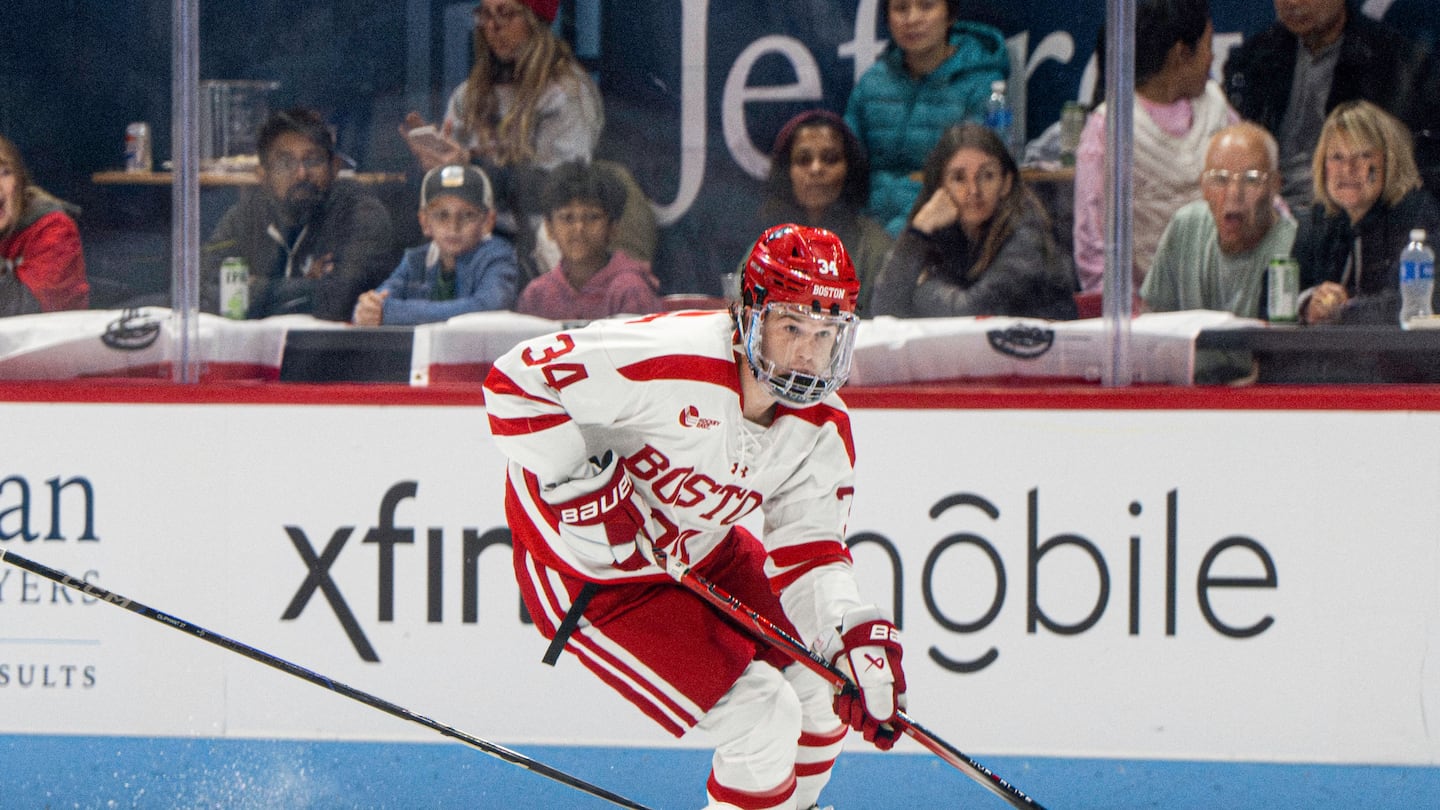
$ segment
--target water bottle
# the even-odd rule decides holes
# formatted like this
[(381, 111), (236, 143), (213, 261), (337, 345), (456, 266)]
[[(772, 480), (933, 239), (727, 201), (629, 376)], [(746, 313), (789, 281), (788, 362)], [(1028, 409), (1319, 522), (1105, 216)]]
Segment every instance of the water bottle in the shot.
[(1011, 154), (1015, 154), (1013, 134), (1013, 112), (1010, 107), (1006, 93), (1007, 86), (1005, 80), (994, 80), (991, 85), (991, 92), (986, 104), (985, 125), (994, 130)]
[(1401, 298), (1399, 321), (1402, 328), (1409, 328), (1412, 318), (1428, 318), (1432, 316), (1432, 296), (1434, 284), (1434, 270), (1435, 254), (1427, 244), (1425, 230), (1416, 228), (1410, 232), (1410, 241), (1401, 254), (1399, 266), (1399, 283)]

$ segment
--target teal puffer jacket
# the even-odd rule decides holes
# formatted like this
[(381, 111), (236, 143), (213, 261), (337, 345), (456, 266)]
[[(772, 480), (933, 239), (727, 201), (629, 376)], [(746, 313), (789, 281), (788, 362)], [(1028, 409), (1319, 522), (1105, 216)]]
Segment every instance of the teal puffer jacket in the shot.
[(863, 75), (848, 100), (845, 119), (867, 151), (873, 172), (868, 212), (895, 235), (901, 231), (921, 184), (910, 176), (923, 170), (924, 160), (946, 127), (964, 121), (982, 121), (992, 81), (1008, 78), (1009, 60), (1004, 37), (998, 29), (984, 24), (960, 20), (951, 25), (949, 42), (956, 47), (955, 53), (932, 72), (920, 78), (911, 76), (903, 65), (903, 53), (892, 43)]

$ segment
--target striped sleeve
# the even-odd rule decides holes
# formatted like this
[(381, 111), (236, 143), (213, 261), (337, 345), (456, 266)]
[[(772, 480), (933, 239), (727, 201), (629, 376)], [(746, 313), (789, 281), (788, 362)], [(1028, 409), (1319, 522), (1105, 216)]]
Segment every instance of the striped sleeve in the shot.
[(798, 441), (792, 455), (803, 460), (783, 486), (768, 497), (765, 506), (765, 544), (769, 552), (766, 569), (773, 590), (779, 594), (808, 572), (827, 565), (839, 564), (848, 566), (850, 559), (844, 540), (854, 489), (854, 450), (848, 414), (843, 407), (824, 403), (805, 409), (784, 409), (776, 418), (794, 420), (787, 430)]
[(495, 362), (483, 386), (490, 433), (503, 453), (547, 482), (565, 480), (586, 462), (586, 445), (580, 429), (560, 397), (566, 379), (557, 377), (553, 367), (547, 374), (545, 365), (532, 362), (538, 353), (532, 341), (521, 344)]

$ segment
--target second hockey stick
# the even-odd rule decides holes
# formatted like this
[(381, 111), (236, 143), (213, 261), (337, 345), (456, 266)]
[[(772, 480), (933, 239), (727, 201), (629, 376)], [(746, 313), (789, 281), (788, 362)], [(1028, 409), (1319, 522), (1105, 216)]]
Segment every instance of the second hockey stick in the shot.
[[(686, 563), (655, 548), (655, 560), (679, 583), (771, 645), (782, 651), (838, 688), (855, 689), (855, 685), (840, 669), (810, 649), (788, 632), (758, 613), (718, 586), (692, 570)], [(1029, 810), (1043, 810), (1042, 805), (985, 766), (918, 724), (902, 711), (897, 711), (895, 723), (902, 732), (1014, 807)]]
[(73, 578), (61, 571), (30, 560), (0, 547), (0, 560), (105, 602), (130, 611), (164, 625), (332, 691), (396, 717), (416, 723), (498, 758), (621, 807), (637, 810), (650, 810), (645, 806), (529, 757), (423, 716), (391, 702), (352, 687), (253, 647), (164, 613), (85, 581)]

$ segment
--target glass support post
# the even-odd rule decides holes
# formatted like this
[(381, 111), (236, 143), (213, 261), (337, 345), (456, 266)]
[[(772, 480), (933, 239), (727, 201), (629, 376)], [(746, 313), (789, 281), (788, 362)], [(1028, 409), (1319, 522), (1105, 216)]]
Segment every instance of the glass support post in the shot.
[(1106, 166), (1106, 242), (1102, 305), (1109, 351), (1102, 369), (1102, 385), (1109, 387), (1126, 387), (1134, 380), (1130, 358), (1130, 322), (1134, 298), (1132, 216), (1133, 186), (1134, 40), (1135, 0), (1107, 0), (1105, 84), (1106, 112), (1106, 155), (1110, 156)]

